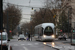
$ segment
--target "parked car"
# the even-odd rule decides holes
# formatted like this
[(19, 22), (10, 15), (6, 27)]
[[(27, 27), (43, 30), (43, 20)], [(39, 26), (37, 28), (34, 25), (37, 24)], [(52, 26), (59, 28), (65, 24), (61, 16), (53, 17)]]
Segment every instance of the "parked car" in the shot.
[(67, 38), (67, 36), (61, 35), (59, 37), (58, 35), (58, 40), (66, 40)]
[[(9, 44), (8, 42), (10, 41), (8, 38), (8, 36), (7, 32), (2, 32), (2, 50), (12, 50), (12, 48)], [(0, 50), (1, 48), (1, 31), (0, 33)]]
[(20, 40), (26, 40), (26, 36), (25, 38), (24, 34), (20, 34), (18, 38), (18, 42)]

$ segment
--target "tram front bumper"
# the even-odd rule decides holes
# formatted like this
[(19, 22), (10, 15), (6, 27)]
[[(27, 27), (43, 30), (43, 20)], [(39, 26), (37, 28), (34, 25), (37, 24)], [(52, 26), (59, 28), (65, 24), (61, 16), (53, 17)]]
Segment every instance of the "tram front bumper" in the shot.
[(51, 36), (42, 36), (42, 40), (53, 40), (56, 39)]

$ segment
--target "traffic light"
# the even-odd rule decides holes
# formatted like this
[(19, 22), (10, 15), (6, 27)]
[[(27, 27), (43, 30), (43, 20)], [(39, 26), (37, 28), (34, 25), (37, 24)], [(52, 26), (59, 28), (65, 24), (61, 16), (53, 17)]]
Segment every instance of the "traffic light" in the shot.
[(75, 32), (74, 28), (73, 31), (74, 32)]
[(62, 32), (62, 30), (59, 31)]
[(33, 11), (33, 6), (32, 9)]
[(11, 33), (13, 31), (10, 30), (9, 32)]

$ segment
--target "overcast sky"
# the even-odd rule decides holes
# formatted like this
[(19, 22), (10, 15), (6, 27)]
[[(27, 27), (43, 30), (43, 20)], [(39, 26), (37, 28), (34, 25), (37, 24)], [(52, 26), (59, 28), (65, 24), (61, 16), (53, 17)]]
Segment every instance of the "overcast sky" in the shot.
[[(46, 0), (3, 0), (4, 2), (8, 2), (14, 4), (27, 6), (37, 7), (41, 7), (44, 6), (44, 1)], [(31, 15), (24, 15), (27, 14), (31, 14), (31, 12), (35, 11), (28, 7), (20, 7), (22, 10), (22, 15), (23, 13), (21, 22), (31, 21), (30, 20)], [(34, 7), (34, 9), (35, 9), (35, 8)], [(26, 19), (25, 20), (25, 18), (26, 18)]]

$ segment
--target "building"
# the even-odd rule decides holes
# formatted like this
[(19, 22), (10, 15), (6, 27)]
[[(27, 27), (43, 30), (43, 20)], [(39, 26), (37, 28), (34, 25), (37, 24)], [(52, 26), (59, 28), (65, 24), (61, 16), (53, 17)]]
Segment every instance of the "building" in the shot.
[(72, 26), (74, 30), (75, 28), (75, 0), (71, 0), (70, 4), (72, 8), (72, 17), (71, 15), (72, 19)]
[[(75, 0), (61, 0), (63, 4), (62, 3), (63, 6), (61, 7), (65, 7), (66, 6), (67, 7), (66, 12), (70, 13), (72, 15), (69, 15), (69, 21), (72, 25), (72, 29), (73, 28), (75, 27)], [(68, 8), (69, 10), (71, 8), (70, 12), (68, 12)]]

